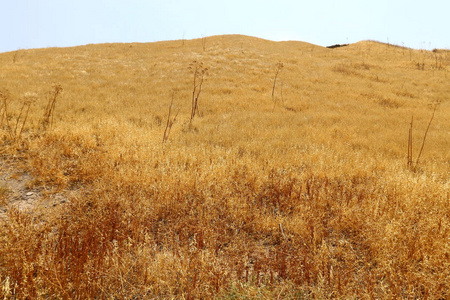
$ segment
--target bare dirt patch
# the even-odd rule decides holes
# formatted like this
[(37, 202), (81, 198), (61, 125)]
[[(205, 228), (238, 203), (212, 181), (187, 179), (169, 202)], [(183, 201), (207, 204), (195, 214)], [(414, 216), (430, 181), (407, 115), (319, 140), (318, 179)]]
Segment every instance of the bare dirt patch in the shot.
[(8, 211), (13, 210), (17, 210), (24, 213), (31, 214), (36, 214), (37, 217), (42, 216), (45, 210), (54, 209), (68, 202), (70, 197), (71, 192), (67, 191), (58, 192), (54, 192), (51, 187), (40, 186), (34, 184), (34, 178), (20, 163), (10, 159), (0, 159), (0, 220), (7, 218)]

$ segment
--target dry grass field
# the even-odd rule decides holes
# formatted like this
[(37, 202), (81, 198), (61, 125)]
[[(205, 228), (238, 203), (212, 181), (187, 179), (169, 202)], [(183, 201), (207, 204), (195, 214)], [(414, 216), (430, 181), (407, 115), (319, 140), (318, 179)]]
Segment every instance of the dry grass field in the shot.
[[(450, 50), (415, 50), (367, 40), (333, 50), (301, 42), (275, 42), (244, 36), (232, 35), (145, 44), (106, 44), (75, 47), (25, 50), (0, 54), (0, 124), (2, 184), (0, 188), (0, 298), (7, 299), (450, 299)], [(412, 117), (412, 147), (408, 147)], [(413, 152), (408, 166), (408, 149)], [(17, 189), (27, 196), (17, 196)]]

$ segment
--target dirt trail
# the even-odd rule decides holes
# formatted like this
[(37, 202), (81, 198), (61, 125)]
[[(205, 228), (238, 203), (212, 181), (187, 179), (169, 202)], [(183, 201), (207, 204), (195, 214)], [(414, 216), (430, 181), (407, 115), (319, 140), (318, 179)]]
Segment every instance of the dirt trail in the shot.
[(47, 209), (53, 209), (68, 202), (68, 193), (65, 191), (56, 193), (51, 192), (51, 187), (37, 186), (33, 184), (34, 178), (18, 163), (8, 159), (0, 158), (0, 220), (7, 219), (8, 211), (12, 209), (16, 209), (22, 212), (29, 214), (40, 212)]

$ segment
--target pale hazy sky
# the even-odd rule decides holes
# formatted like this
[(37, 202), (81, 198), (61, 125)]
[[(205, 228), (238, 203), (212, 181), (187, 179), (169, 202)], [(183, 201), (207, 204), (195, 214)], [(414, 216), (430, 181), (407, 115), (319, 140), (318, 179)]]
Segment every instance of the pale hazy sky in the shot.
[(324, 46), (339, 43), (350, 43), (370, 39), (418, 48), (450, 48), (450, 0), (307, 0), (224, 0), (220, 1), (208, 0), (0, 0), (0, 52), (31, 48), (60, 47), (109, 42), (150, 42), (163, 40), (188, 39), (221, 34), (244, 34), (274, 40), (298, 40)]

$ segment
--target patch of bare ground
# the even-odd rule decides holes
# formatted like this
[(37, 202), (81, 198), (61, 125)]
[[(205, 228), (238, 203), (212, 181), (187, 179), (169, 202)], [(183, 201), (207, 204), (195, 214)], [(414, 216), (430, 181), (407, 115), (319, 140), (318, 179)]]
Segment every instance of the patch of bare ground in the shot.
[(4, 220), (8, 218), (9, 211), (14, 210), (24, 213), (34, 215), (35, 218), (42, 221), (49, 212), (57, 210), (63, 205), (69, 202), (70, 197), (76, 192), (67, 190), (55, 192), (51, 187), (40, 185), (36, 185), (34, 178), (19, 162), (6, 158), (0, 158), (0, 220)]

